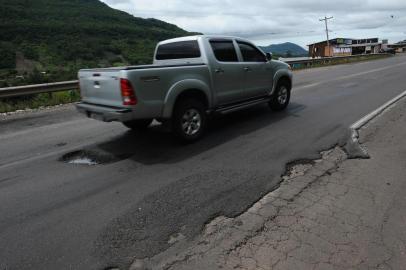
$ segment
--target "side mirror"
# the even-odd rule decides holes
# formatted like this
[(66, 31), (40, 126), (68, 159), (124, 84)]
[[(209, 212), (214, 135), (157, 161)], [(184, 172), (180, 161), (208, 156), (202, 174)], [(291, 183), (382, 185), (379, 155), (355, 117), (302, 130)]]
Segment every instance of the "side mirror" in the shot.
[(266, 57), (267, 61), (271, 61), (272, 59), (272, 53), (268, 52), (267, 54), (266, 52)]

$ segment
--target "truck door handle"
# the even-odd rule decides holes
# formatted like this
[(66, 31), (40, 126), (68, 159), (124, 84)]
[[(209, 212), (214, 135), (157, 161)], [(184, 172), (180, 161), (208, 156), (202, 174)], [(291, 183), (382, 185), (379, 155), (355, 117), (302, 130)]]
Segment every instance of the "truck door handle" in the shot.
[(244, 67), (244, 71), (249, 72), (253, 70), (249, 67)]
[(224, 73), (224, 70), (220, 68), (216, 69), (215, 68), (215, 73), (219, 73), (218, 74)]

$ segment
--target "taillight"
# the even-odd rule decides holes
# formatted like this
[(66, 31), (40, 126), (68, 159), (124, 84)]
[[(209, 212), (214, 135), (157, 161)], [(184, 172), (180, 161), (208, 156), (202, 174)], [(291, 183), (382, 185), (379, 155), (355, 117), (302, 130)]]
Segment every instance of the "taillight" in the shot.
[(130, 81), (127, 79), (120, 78), (120, 83), (121, 93), (123, 101), (123, 105), (136, 105), (137, 103), (137, 99), (135, 95), (135, 93)]

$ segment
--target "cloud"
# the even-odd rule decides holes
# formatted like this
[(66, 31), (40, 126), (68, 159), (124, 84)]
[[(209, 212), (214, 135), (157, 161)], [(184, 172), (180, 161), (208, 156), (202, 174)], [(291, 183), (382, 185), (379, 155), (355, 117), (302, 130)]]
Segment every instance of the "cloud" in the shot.
[(187, 30), (200, 32), (208, 34), (226, 34), (247, 37), (261, 43), (280, 41), (292, 41), (304, 45), (324, 38), (324, 24), (318, 20), (325, 16), (334, 16), (333, 20), (329, 21), (332, 36), (339, 35), (345, 37), (372, 37), (389, 38), (394, 40), (405, 39), (404, 29), (406, 24), (406, 0), (349, 0), (331, 1), (309, 0), (305, 1), (295, 0), (276, 1), (266, 0), (247, 1), (239, 0), (225, 0), (221, 1), (215, 0), (136, 0), (101, 0), (114, 8), (122, 10), (139, 17), (160, 19), (177, 25)]

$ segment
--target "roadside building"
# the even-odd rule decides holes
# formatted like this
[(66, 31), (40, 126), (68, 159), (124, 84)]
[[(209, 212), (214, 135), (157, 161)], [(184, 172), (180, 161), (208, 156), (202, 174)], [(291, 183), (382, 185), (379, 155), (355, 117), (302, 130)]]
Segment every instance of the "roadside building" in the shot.
[(378, 38), (359, 39), (341, 38), (330, 39), (328, 44), (326, 41), (310, 44), (308, 45), (309, 49), (309, 57), (325, 57), (342, 56), (346, 56), (364, 54), (379, 53), (383, 45), (383, 42), (379, 42)]
[(406, 52), (406, 40), (402, 40), (404, 41), (396, 42), (398, 43), (388, 45), (389, 48), (393, 48), (398, 53)]

